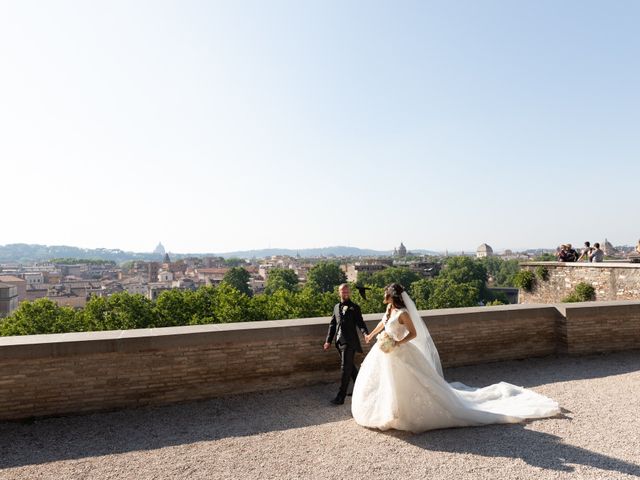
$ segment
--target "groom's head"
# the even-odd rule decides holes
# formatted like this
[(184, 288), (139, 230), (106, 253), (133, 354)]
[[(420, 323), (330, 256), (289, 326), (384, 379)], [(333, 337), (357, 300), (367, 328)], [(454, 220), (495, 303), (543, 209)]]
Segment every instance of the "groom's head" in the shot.
[(338, 288), (338, 289), (340, 300), (344, 302), (350, 298), (350, 288), (348, 284), (346, 283), (342, 283)]

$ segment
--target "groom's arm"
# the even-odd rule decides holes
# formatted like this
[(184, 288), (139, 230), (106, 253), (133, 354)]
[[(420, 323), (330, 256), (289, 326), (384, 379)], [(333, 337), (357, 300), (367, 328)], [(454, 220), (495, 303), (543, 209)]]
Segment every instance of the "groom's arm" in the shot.
[(356, 314), (356, 324), (358, 328), (359, 328), (363, 336), (368, 334), (369, 332), (367, 327), (363, 319), (363, 318), (360, 307), (358, 306), (357, 305)]
[(327, 344), (331, 344), (333, 340), (334, 336), (336, 332), (336, 327), (337, 325), (335, 313), (335, 308), (334, 308), (327, 335), (325, 342)]

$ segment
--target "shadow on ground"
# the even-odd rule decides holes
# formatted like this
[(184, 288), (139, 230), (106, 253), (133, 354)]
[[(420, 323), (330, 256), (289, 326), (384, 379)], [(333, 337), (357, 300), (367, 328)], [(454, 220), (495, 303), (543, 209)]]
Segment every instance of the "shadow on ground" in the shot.
[[(351, 420), (350, 407), (333, 407), (328, 402), (335, 392), (335, 385), (324, 384), (305, 388), (243, 395), (162, 407), (150, 407), (87, 415), (42, 419), (29, 422), (0, 422), (0, 469), (58, 461), (153, 449), (232, 437), (237, 437)], [(483, 427), (441, 430), (412, 435), (396, 432), (390, 434), (419, 447), (436, 451), (468, 453), (486, 456), (517, 457), (532, 465), (562, 471), (571, 471), (570, 463), (584, 464), (607, 470), (639, 475), (638, 466), (564, 444), (558, 437), (528, 429), (523, 425), (494, 425)], [(503, 380), (526, 387), (577, 379), (621, 374), (640, 369), (640, 350), (603, 356), (544, 358), (449, 369), (444, 373), (449, 381), (457, 380), (477, 387)], [(504, 442), (505, 434), (513, 440)]]
[(392, 431), (384, 433), (429, 451), (477, 455), (487, 457), (498, 457), (517, 458), (534, 467), (562, 472), (572, 472), (576, 469), (572, 464), (635, 476), (640, 476), (640, 465), (624, 461), (585, 449), (563, 443), (560, 437), (542, 432), (528, 429), (525, 424), (511, 424), (509, 425), (492, 425), (475, 428), (457, 428), (442, 430), (436, 430), (417, 435), (412, 435), (405, 432)]

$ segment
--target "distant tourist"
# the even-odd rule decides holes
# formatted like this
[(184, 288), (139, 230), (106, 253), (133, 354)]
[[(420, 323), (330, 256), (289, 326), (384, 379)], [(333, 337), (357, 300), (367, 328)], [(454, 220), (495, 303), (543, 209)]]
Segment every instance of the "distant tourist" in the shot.
[(557, 250), (556, 252), (556, 256), (557, 260), (562, 262), (566, 262), (567, 254), (567, 246), (566, 244), (562, 244)]
[(604, 258), (604, 251), (600, 248), (600, 244), (595, 242), (594, 247), (594, 248), (590, 254), (589, 253), (589, 258), (591, 262), (602, 262)]
[(640, 240), (638, 240), (638, 242), (636, 246), (636, 250), (635, 248), (637, 254), (640, 254)]
[(591, 246), (589, 241), (585, 241), (587, 242), (584, 242), (584, 247), (581, 252), (580, 256), (578, 257), (577, 261), (581, 261), (584, 258), (585, 261), (589, 262), (589, 256), (593, 249)]
[(571, 244), (562, 244), (560, 249), (556, 255), (559, 261), (564, 262), (574, 262), (578, 259), (578, 255), (575, 249), (573, 249)]

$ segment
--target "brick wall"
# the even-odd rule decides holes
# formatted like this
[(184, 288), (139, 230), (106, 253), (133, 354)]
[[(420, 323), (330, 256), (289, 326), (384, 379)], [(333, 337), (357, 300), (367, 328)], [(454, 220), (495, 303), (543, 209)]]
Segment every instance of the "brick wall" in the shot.
[(596, 291), (596, 300), (610, 301), (617, 300), (640, 300), (640, 263), (615, 263), (611, 262), (593, 263), (582, 262), (576, 263), (550, 262), (526, 262), (521, 264), (522, 268), (531, 271), (535, 274), (538, 267), (545, 267), (549, 274), (547, 281), (536, 277), (536, 282), (533, 292), (519, 291), (519, 303), (559, 303), (574, 290), (578, 283), (584, 282), (593, 286)]
[[(0, 419), (14, 419), (147, 405), (154, 405), (209, 398), (227, 394), (284, 388), (338, 380), (338, 357), (335, 347), (325, 353), (322, 348), (329, 318), (317, 318), (138, 330), (9, 337), (0, 337)], [(634, 348), (640, 348), (640, 302), (612, 302), (566, 305), (518, 305), (429, 311), (421, 312), (438, 348), (444, 367), (562, 353), (584, 353)], [(381, 315), (366, 315), (365, 319), (371, 330)]]

